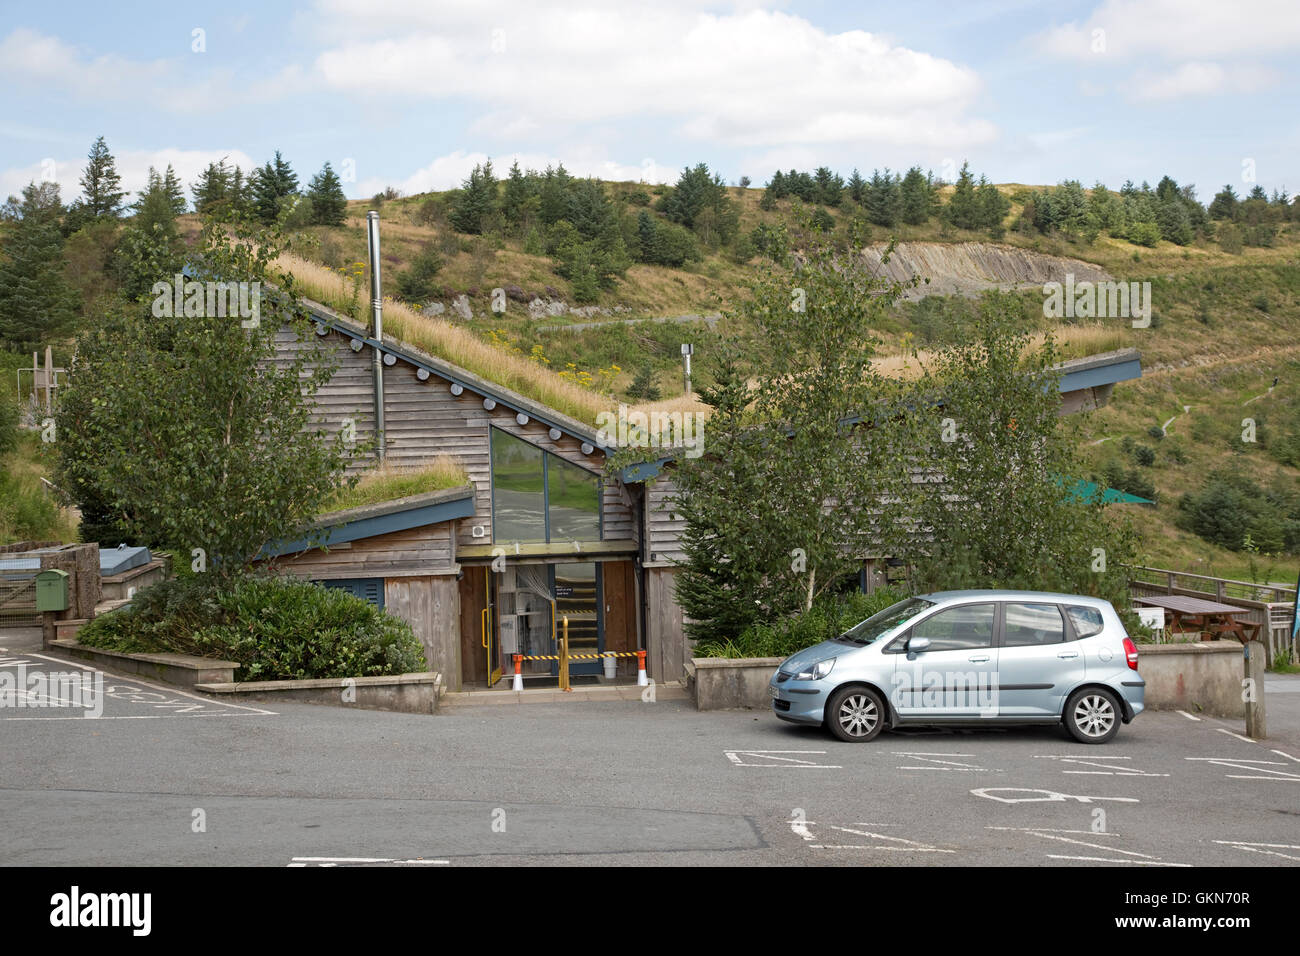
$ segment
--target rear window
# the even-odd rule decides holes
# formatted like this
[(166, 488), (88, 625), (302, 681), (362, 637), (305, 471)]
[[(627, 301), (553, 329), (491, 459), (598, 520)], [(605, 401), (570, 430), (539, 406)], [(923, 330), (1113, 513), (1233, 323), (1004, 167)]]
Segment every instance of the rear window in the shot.
[(1101, 632), (1103, 628), (1103, 619), (1101, 611), (1094, 607), (1078, 606), (1071, 606), (1067, 608), (1067, 613), (1079, 638), (1086, 638)]

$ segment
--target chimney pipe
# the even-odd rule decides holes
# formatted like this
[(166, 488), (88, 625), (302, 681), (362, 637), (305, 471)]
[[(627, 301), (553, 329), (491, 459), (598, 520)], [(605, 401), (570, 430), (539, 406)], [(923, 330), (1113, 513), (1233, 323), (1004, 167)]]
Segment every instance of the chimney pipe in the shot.
[[(382, 321), (382, 298), (379, 244), (379, 213), (373, 210), (367, 213), (367, 225), (371, 286), (372, 338), (381, 345), (383, 340)], [(374, 348), (373, 353), (373, 364), (375, 407), (375, 428), (378, 461), (382, 464), (385, 458), (385, 432), (383, 370), (382, 355), (380, 348)]]

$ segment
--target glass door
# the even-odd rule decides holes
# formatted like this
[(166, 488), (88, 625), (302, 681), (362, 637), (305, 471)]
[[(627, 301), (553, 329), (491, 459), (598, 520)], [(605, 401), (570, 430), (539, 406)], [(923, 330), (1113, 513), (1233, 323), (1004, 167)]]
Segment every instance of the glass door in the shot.
[[(552, 566), (553, 591), (555, 598), (558, 637), (563, 618), (568, 618), (569, 652), (571, 657), (584, 654), (593, 655), (603, 651), (603, 634), (600, 595), (600, 575), (598, 563), (593, 562), (559, 564)], [(592, 675), (602, 673), (604, 663), (599, 658), (571, 660), (569, 674)]]

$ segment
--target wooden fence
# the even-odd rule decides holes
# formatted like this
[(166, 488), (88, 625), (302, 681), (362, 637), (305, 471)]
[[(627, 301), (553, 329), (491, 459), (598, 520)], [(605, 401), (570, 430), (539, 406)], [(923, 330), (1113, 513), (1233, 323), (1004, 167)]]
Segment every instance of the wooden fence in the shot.
[(1294, 660), (1294, 640), (1291, 631), (1297, 590), (1288, 587), (1258, 584), (1170, 570), (1138, 566), (1130, 568), (1130, 592), (1136, 597), (1164, 594), (1197, 597), (1243, 608), (1246, 612), (1237, 619), (1262, 626), (1259, 640), (1266, 646), (1269, 665), (1278, 659)]

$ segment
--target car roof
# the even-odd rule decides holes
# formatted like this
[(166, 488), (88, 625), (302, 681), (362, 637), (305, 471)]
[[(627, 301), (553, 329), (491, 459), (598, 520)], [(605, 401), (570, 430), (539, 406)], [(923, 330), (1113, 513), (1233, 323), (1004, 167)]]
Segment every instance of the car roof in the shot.
[(1105, 599), (1095, 597), (1049, 592), (1022, 590), (987, 590), (973, 589), (932, 592), (916, 596), (937, 603), (944, 603), (982, 599), (1003, 601), (1012, 600), (1032, 602), (1087, 604), (1100, 607), (1109, 604)]

